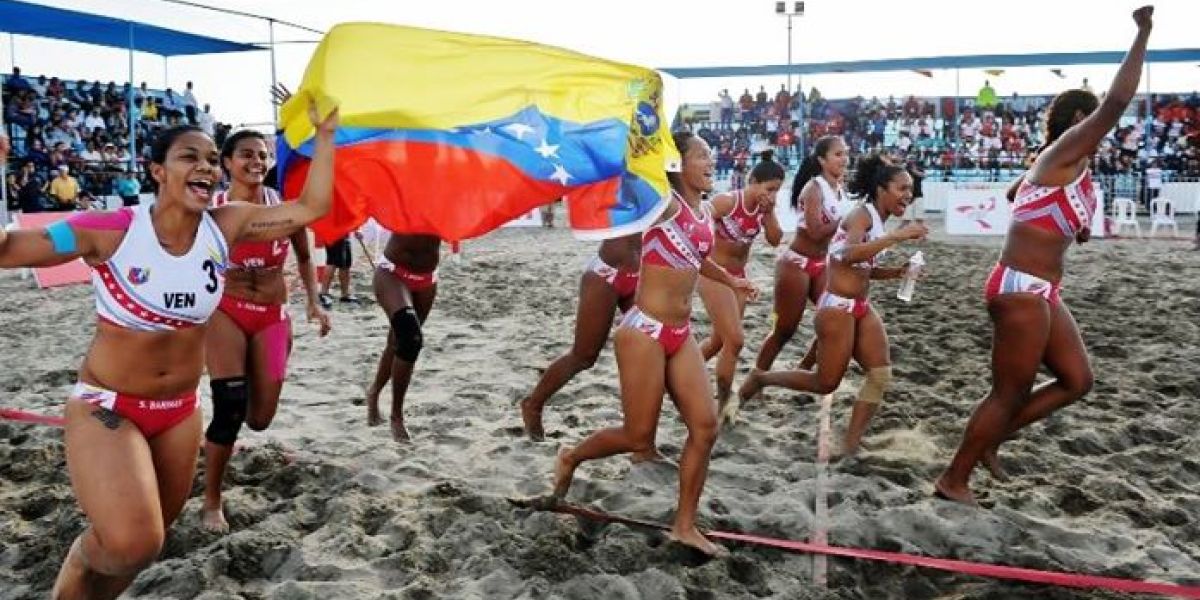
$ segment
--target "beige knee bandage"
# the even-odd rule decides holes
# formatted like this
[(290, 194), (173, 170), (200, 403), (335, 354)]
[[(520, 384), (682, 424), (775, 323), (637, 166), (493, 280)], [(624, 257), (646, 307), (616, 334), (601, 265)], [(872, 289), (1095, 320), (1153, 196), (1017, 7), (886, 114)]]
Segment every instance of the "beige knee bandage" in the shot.
[(889, 387), (892, 377), (892, 372), (890, 366), (872, 368), (867, 370), (866, 377), (859, 392), (857, 401), (877, 405), (881, 403), (885, 392)]

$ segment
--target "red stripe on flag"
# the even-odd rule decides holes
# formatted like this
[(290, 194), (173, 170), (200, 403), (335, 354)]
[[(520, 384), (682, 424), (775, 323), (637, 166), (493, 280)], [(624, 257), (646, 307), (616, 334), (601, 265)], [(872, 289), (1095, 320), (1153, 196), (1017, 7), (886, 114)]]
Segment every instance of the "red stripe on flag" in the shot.
[[(337, 148), (335, 155), (335, 199), (330, 213), (312, 226), (317, 238), (326, 243), (339, 239), (372, 217), (385, 228), (393, 232), (434, 234), (450, 242), (481, 236), (568, 193), (572, 188), (532, 178), (502, 157), (469, 149), (422, 142), (385, 140), (359, 143)], [(308, 158), (297, 157), (283, 179), (285, 197), (299, 197), (310, 165)]]

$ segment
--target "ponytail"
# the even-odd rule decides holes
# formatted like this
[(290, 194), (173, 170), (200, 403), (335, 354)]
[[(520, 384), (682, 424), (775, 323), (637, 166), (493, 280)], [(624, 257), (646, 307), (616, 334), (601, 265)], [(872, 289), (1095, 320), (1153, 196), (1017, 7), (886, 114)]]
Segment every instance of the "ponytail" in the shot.
[(826, 135), (817, 140), (811, 153), (804, 158), (792, 184), (790, 196), (790, 204), (793, 209), (799, 210), (799, 200), (802, 190), (808, 181), (818, 176), (823, 172), (819, 159), (827, 156), (835, 141), (841, 140), (840, 136)]

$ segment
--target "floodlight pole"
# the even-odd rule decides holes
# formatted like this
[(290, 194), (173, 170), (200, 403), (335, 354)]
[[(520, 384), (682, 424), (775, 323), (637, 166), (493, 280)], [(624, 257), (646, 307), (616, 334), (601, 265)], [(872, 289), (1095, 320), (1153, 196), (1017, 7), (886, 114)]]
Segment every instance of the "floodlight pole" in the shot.
[[(785, 16), (787, 20), (787, 54), (786, 87), (789, 97), (792, 97), (791, 75), (792, 76), (793, 17), (803, 17), (805, 9), (805, 1), (793, 1), (789, 10), (788, 1), (776, 1), (775, 6), (776, 15)], [(802, 83), (802, 77), (797, 74), (797, 92), (800, 96), (799, 107), (799, 119), (800, 133), (796, 138), (799, 142), (798, 151), (802, 158), (805, 152), (805, 100)]]

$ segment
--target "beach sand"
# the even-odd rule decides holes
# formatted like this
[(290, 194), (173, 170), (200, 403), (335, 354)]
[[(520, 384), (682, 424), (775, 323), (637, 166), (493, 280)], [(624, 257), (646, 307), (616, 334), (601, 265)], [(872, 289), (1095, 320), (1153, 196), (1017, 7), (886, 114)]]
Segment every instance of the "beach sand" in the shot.
[[(243, 432), (244, 449), (233, 458), (224, 499), (233, 532), (221, 538), (198, 526), (202, 475), (158, 562), (140, 574), (127, 597), (284, 600), (352, 598), (524, 599), (891, 598), (1126, 598), (1122, 594), (1018, 584), (872, 562), (830, 558), (828, 589), (812, 584), (812, 557), (737, 545), (728, 559), (704, 561), (649, 531), (513, 507), (506, 499), (545, 493), (557, 447), (620, 421), (617, 376), (610, 348), (546, 407), (547, 442), (535, 443), (523, 437), (516, 403), (534, 386), (541, 369), (570, 345), (579, 275), (596, 244), (573, 241), (564, 230), (509, 229), (467, 244), (464, 261), (444, 262), (437, 304), (425, 328), (426, 344), (409, 394), (407, 416), (414, 443), (395, 445), (386, 427), (367, 428), (362, 396), (386, 337), (386, 320), (377, 306), (335, 307), (335, 331), (324, 340), (301, 321), (278, 417), (266, 433)], [(1019, 566), (1200, 585), (1200, 377), (1200, 255), (1184, 242), (1101, 241), (1071, 250), (1064, 294), (1082, 329), (1096, 372), (1096, 387), (1084, 400), (1020, 434), (1001, 451), (1014, 480), (1000, 484), (979, 470), (972, 485), (988, 509), (969, 508), (933, 499), (931, 482), (948, 462), (974, 404), (988, 391), (990, 328), (982, 300), (982, 283), (998, 255), (997, 240), (941, 240), (922, 244), (930, 269), (910, 305), (894, 300), (895, 282), (877, 282), (871, 299), (888, 325), (896, 378), (858, 457), (828, 467), (829, 543)], [(720, 434), (701, 504), (702, 523), (709, 527), (805, 541), (814, 529), (818, 398), (773, 389), (743, 408), (744, 423)], [(84, 527), (66, 475), (60, 429), (0, 421), (0, 600), (44, 597), (72, 538)], [(13, 272), (0, 275), (1, 406), (58, 415), (94, 328), (89, 287), (37, 291)], [(582, 465), (568, 500), (631, 517), (667, 523), (674, 512), (677, 472), (615, 457)], [(750, 306), (739, 383), (769, 327), (773, 252), (758, 246), (751, 276), (764, 290), (763, 299)], [(676, 411), (667, 403), (657, 437), (662, 451), (677, 458), (685, 436)], [(833, 407), (834, 436), (840, 432), (862, 373), (853, 368)], [(793, 366), (812, 337), (809, 317), (776, 366)], [(369, 297), (369, 269), (358, 256), (358, 292)], [(696, 298), (695, 330), (707, 333), (707, 317)]]

